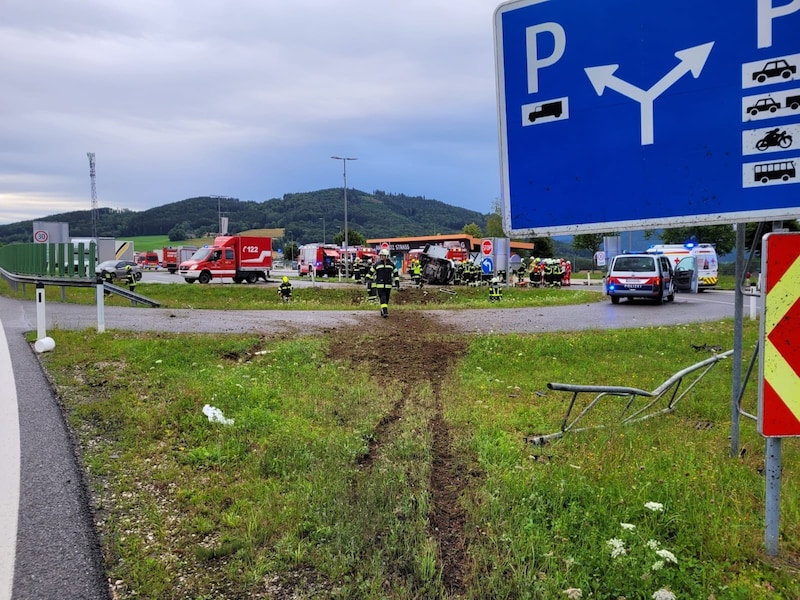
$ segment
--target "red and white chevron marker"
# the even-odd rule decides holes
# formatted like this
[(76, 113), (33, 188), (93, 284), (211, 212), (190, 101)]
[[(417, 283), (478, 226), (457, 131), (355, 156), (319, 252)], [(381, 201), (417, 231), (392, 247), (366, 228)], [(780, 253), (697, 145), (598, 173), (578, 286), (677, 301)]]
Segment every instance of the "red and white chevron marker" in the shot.
[(758, 417), (758, 432), (766, 437), (781, 437), (800, 436), (800, 233), (772, 233), (765, 235), (762, 244), (762, 290), (763, 298), (760, 328), (760, 375)]

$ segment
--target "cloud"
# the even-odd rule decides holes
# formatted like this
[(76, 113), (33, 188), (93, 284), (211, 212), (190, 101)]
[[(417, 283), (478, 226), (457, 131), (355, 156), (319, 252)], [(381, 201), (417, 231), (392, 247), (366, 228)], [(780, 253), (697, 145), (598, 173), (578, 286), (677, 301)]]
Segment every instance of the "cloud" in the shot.
[(221, 194), (255, 201), (339, 184), (339, 169), (328, 157), (334, 154), (357, 155), (361, 161), (353, 169), (353, 187), (416, 194), (487, 212), (499, 192), (492, 30), (493, 1), (294, 0), (291, 4), (250, 0), (180, 2), (147, 0), (138, 2), (47, 0), (7, 0), (0, 32), (0, 73), (5, 89), (0, 98), (0, 136), (9, 142), (0, 155), (0, 180), (5, 201), (0, 209), (0, 223), (39, 217), (48, 197), (60, 211), (90, 208), (87, 151), (96, 153), (99, 205), (138, 210), (202, 194)]

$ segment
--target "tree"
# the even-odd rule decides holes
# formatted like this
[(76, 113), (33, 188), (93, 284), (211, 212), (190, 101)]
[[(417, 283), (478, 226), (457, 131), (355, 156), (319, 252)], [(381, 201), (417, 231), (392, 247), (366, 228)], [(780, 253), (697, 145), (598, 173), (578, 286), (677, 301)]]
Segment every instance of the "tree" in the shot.
[[(364, 245), (366, 238), (359, 232), (348, 227), (347, 242), (352, 246), (359, 246)], [(344, 231), (342, 230), (337, 233), (334, 237), (334, 243), (340, 246), (344, 243), (345, 239)]]
[(554, 246), (552, 238), (548, 237), (535, 237), (530, 239), (534, 246), (533, 255), (539, 258), (554, 258)]
[[(605, 234), (601, 233), (599, 234), (578, 234), (573, 237), (572, 246), (577, 249), (589, 250), (593, 258), (594, 257), (602, 245), (605, 237), (611, 235), (607, 233)], [(594, 258), (592, 261), (592, 272), (594, 269)]]
[(298, 246), (296, 242), (292, 241), (284, 244), (283, 253), (285, 260), (295, 260), (299, 253)]
[[(773, 231), (774, 221), (760, 223), (747, 223), (745, 227), (745, 246), (744, 250), (746, 258), (750, 250), (753, 246), (753, 240), (758, 232), (758, 238), (755, 245), (755, 254), (760, 255), (761, 249), (761, 239), (764, 235)], [(782, 222), (782, 226), (792, 232), (800, 231), (800, 221), (796, 220)], [(759, 233), (759, 225), (762, 226)]]
[(186, 231), (180, 226), (175, 226), (169, 231), (168, 236), (171, 242), (183, 241), (187, 239)]
[(694, 238), (697, 243), (709, 243), (714, 245), (718, 255), (724, 255), (729, 253), (735, 248), (735, 233), (734, 228), (730, 225), (713, 225), (709, 226), (678, 227), (661, 230), (661, 238), (665, 244), (683, 244)]
[(476, 223), (472, 222), (472, 223), (465, 225), (462, 231), (466, 234), (471, 236), (475, 238), (483, 238), (483, 233), (480, 227)]
[(577, 249), (581, 249), (589, 251), (594, 256), (600, 248), (602, 246), (604, 237), (611, 234), (604, 234), (578, 234), (573, 237), (572, 246)]

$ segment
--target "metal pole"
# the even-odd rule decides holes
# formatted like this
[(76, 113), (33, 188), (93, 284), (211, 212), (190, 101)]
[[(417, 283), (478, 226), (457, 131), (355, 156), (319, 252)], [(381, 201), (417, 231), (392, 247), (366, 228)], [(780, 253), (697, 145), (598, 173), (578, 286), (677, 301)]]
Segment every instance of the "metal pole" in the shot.
[(744, 280), (744, 260), (745, 224), (739, 223), (736, 227), (735, 296), (734, 307), (734, 328), (732, 376), (731, 435), (731, 457), (735, 458), (739, 454), (739, 400), (742, 383), (743, 329), (743, 303), (744, 297), (742, 287)]
[(358, 160), (354, 157), (347, 157), (331, 156), (332, 159), (341, 160), (343, 164), (344, 201), (344, 226), (345, 240), (344, 238), (345, 246), (344, 258), (345, 266), (345, 279), (349, 278), (348, 257), (349, 242), (348, 233), (347, 183), (346, 176), (346, 163), (350, 160)]
[(770, 556), (777, 556), (778, 552), (780, 501), (781, 467), (781, 437), (767, 437), (766, 442), (766, 455), (765, 464), (766, 484), (765, 513), (765, 544), (767, 552)]

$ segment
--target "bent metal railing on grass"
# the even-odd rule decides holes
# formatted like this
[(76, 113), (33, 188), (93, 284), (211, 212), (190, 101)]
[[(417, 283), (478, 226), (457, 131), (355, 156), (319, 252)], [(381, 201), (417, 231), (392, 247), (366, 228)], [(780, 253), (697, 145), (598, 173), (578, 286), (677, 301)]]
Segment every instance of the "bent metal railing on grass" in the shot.
[[(647, 419), (674, 411), (679, 401), (720, 361), (732, 355), (734, 350), (728, 350), (697, 363), (674, 374), (652, 391), (622, 386), (578, 385), (551, 382), (546, 385), (551, 390), (571, 393), (572, 396), (559, 431), (545, 435), (525, 436), (525, 442), (542, 445), (569, 432), (576, 432), (606, 427), (602, 424), (579, 427), (581, 420), (604, 399), (609, 396), (626, 398), (620, 417), (619, 424), (627, 424)], [(595, 395), (575, 417), (571, 416), (581, 394), (591, 394)], [(642, 407), (629, 412), (636, 401), (644, 399), (645, 403)], [(682, 389), (685, 380), (689, 384)], [(659, 406), (665, 402), (667, 406)]]
[(15, 291), (20, 283), (23, 287), (23, 292), (27, 284), (60, 287), (63, 302), (65, 298), (65, 288), (70, 287), (81, 287), (94, 288), (98, 285), (102, 285), (105, 292), (114, 294), (130, 300), (132, 304), (142, 304), (152, 307), (160, 307), (160, 302), (129, 290), (95, 278), (63, 277), (47, 277), (16, 274), (8, 271), (0, 265), (0, 276), (7, 280)]

